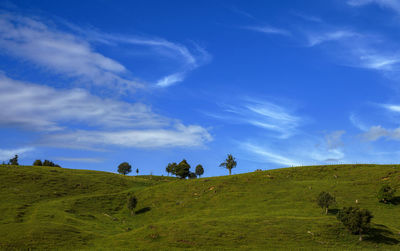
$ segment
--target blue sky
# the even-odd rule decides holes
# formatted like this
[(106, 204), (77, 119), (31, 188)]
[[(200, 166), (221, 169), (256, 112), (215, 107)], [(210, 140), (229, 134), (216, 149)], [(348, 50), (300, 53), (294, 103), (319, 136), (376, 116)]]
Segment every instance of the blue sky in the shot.
[(165, 174), (165, 166), (170, 162), (178, 162), (185, 158), (192, 166), (203, 164), (206, 176), (224, 175), (228, 172), (218, 166), (230, 152), (237, 158), (238, 164), (233, 173), (300, 165), (347, 163), (400, 163), (400, 0), (254, 1), (1, 1), (0, 13), (0, 160), (7, 160), (19, 153), (21, 164), (30, 164), (36, 159), (49, 159), (65, 167), (110, 171), (115, 172), (119, 162), (128, 161), (143, 174)]

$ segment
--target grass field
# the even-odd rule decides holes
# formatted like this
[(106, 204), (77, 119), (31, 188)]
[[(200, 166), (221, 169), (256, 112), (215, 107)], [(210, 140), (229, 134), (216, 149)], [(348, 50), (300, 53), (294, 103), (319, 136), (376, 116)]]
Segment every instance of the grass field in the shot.
[[(184, 180), (169, 177), (151, 176), (125, 176), (103, 172), (44, 167), (0, 166), (0, 250), (25, 249), (59, 249), (64, 250), (81, 249), (104, 250), (173, 250), (177, 249), (228, 250), (302, 249), (306, 250), (337, 249), (400, 249), (400, 205), (378, 203), (376, 196), (378, 190), (385, 182), (397, 188), (400, 184), (400, 165), (337, 165), (287, 168), (229, 176)], [(370, 210), (374, 215), (371, 233), (365, 236), (362, 242), (358, 242), (358, 236), (352, 235), (336, 220), (335, 210), (344, 206), (355, 206), (357, 199), (358, 206)], [(316, 205), (315, 198), (322, 190), (336, 195), (337, 205), (327, 216)], [(125, 205), (128, 193), (134, 193), (138, 199), (136, 214), (132, 217)]]

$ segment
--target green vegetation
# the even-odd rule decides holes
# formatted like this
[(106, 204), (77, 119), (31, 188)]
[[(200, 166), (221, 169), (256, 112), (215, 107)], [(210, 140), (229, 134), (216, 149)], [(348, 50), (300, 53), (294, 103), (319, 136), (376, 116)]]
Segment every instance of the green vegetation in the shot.
[(131, 166), (129, 163), (125, 162), (121, 163), (118, 167), (118, 173), (125, 175), (131, 172), (132, 171)]
[(387, 184), (384, 184), (380, 189), (378, 192), (377, 197), (380, 202), (384, 203), (388, 203), (392, 202), (395, 197), (394, 196), (396, 189), (395, 189), (391, 187)]
[(234, 157), (230, 154), (228, 154), (227, 158), (224, 162), (220, 164), (220, 167), (223, 167), (229, 170), (229, 175), (231, 175), (231, 170), (237, 166), (237, 163)]
[[(251, 250), (351, 250), (355, 249), (384, 250), (400, 249), (400, 205), (379, 203), (375, 196), (384, 183), (397, 188), (400, 183), (400, 165), (349, 165), (298, 167), (255, 172), (237, 175), (185, 180), (170, 177), (150, 176), (126, 176), (103, 172), (59, 168), (5, 165), (0, 167), (0, 250), (30, 249), (45, 250), (53, 249), (62, 250), (88, 249), (95, 250)], [(374, 216), (367, 232), (362, 224), (363, 242), (358, 241), (358, 237), (336, 218), (337, 209), (330, 206), (328, 215), (321, 215), (321, 210), (316, 205), (315, 200), (322, 190), (335, 195), (337, 206), (368, 209)], [(127, 198), (134, 193), (138, 201), (133, 218), (127, 204)]]
[(137, 198), (133, 195), (129, 195), (128, 198), (127, 206), (131, 213), (132, 216), (134, 213), (134, 209), (136, 208), (137, 204)]
[(361, 242), (362, 238), (362, 234), (368, 231), (370, 227), (370, 223), (373, 216), (368, 210), (355, 207), (345, 207), (341, 210), (340, 210), (337, 216), (338, 220), (342, 222), (345, 227), (352, 233), (355, 234), (359, 234), (359, 239)]
[(15, 155), (15, 157), (9, 160), (9, 165), (19, 166), (17, 165), (19, 165), (18, 160), (18, 155)]
[(39, 159), (38, 159), (34, 161), (33, 166), (42, 166), (43, 164), (41, 160)]
[(195, 174), (200, 177), (204, 174), (204, 170), (202, 165), (200, 164), (196, 166), (195, 170)]
[(336, 203), (335, 197), (330, 194), (331, 193), (326, 192), (322, 192), (318, 195), (317, 200), (317, 205), (325, 210), (325, 214), (328, 214), (328, 211), (329, 207)]

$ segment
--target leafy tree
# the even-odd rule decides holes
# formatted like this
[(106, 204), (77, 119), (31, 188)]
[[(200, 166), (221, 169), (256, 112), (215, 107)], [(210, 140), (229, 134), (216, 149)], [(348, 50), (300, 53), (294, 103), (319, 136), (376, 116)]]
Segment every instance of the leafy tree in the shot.
[(328, 210), (331, 205), (335, 204), (335, 197), (330, 194), (331, 193), (325, 192), (321, 192), (317, 197), (317, 202), (318, 206), (324, 209), (326, 214), (328, 213)]
[(42, 161), (39, 159), (38, 159), (34, 161), (33, 166), (42, 166)]
[(190, 172), (188, 176), (190, 180), (191, 179), (196, 179), (197, 177), (196, 173)]
[(125, 175), (131, 172), (132, 171), (131, 169), (131, 165), (129, 163), (125, 162), (121, 163), (118, 167), (118, 173)]
[(234, 157), (230, 154), (228, 154), (227, 158), (224, 162), (220, 164), (220, 167), (223, 167), (229, 170), (229, 175), (231, 175), (231, 170), (237, 166), (237, 163)]
[(179, 178), (184, 179), (188, 177), (189, 177), (190, 173), (190, 166), (184, 158), (175, 168), (175, 172), (174, 174), (179, 177)]
[(203, 166), (200, 164), (196, 166), (195, 170), (195, 174), (200, 177), (204, 172)]
[(369, 210), (365, 209), (361, 209), (357, 207), (345, 207), (341, 210), (340, 210), (337, 216), (337, 219), (343, 223), (343, 224), (351, 233), (355, 234), (359, 234), (359, 241), (362, 241), (362, 234), (368, 231), (370, 227), (370, 223), (373, 216)]
[(18, 166), (19, 165), (18, 160), (18, 155), (15, 155), (14, 158), (10, 159), (9, 162), (10, 165), (17, 165)]
[(134, 209), (136, 208), (137, 204), (137, 198), (133, 195), (129, 195), (131, 196), (128, 196), (127, 206), (131, 213), (132, 216), (134, 213)]
[(58, 165), (53, 162), (48, 160), (44, 160), (42, 164), (42, 166), (55, 167), (62, 167)]
[(174, 161), (173, 163), (169, 163), (166, 168), (166, 172), (167, 172), (169, 176), (170, 172), (171, 174), (176, 175), (176, 169), (177, 165)]
[(139, 169), (137, 167), (136, 172), (137, 176), (139, 173)]
[(392, 188), (387, 184), (386, 184), (382, 186), (378, 192), (377, 197), (380, 202), (385, 203), (389, 203), (393, 200), (396, 189)]

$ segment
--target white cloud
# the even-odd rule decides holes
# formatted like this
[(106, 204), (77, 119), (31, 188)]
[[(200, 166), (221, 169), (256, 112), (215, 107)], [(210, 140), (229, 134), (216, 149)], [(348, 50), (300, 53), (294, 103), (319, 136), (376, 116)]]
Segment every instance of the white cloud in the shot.
[(334, 131), (325, 135), (325, 139), (326, 143), (328, 149), (333, 150), (343, 146), (343, 143), (341, 139), (342, 135), (346, 133), (345, 132), (344, 130), (337, 130), (339, 131)]
[(112, 87), (118, 86), (122, 89), (130, 89), (140, 87), (141, 83), (123, 78), (122, 76), (127, 70), (123, 65), (112, 59), (95, 52), (91, 45), (83, 39), (68, 33), (59, 31), (51, 28), (39, 20), (10, 14), (0, 14), (0, 46), (2, 52), (34, 63), (44, 68), (94, 84)]
[(2, 13), (0, 17), (0, 50), (4, 53), (35, 64), (46, 70), (77, 79), (82, 82), (97, 85), (106, 86), (113, 89), (117, 87), (121, 91), (132, 90), (143, 87), (145, 82), (132, 77), (132, 73), (123, 65), (115, 60), (96, 52), (93, 43), (100, 42), (109, 45), (124, 43), (128, 44), (146, 46), (156, 52), (155, 58), (168, 57), (172, 60), (181, 62), (179, 69), (175, 72), (161, 78), (156, 82), (156, 86), (165, 87), (183, 81), (186, 74), (210, 60), (211, 56), (200, 46), (194, 44), (194, 48), (191, 52), (187, 47), (158, 38), (148, 38), (106, 34), (78, 28), (70, 23), (66, 26), (75, 30), (75, 34), (57, 29), (48, 25), (40, 19), (20, 16), (9, 13)]
[(359, 36), (359, 34), (346, 30), (338, 30), (334, 31), (321, 33), (312, 33), (308, 34), (309, 46), (315, 46), (325, 42), (338, 41), (345, 39), (350, 39), (348, 38)]
[(248, 26), (242, 28), (250, 30), (267, 34), (273, 34), (278, 35), (291, 36), (291, 35), (290, 31), (289, 31), (282, 29), (269, 26)]
[(0, 111), (0, 124), (4, 125), (17, 126), (43, 131), (48, 131), (61, 130), (63, 127), (62, 123), (69, 123), (76, 124), (83, 123), (88, 126), (96, 126), (117, 128), (122, 127), (159, 126), (168, 123), (165, 118), (153, 113), (150, 108), (145, 105), (138, 103), (133, 104), (100, 98), (92, 95), (82, 89), (64, 90), (57, 90), (50, 87), (37, 85), (14, 80), (0, 74), (0, 107), (4, 107)]
[(362, 134), (362, 136), (365, 140), (370, 141), (375, 141), (382, 137), (389, 137), (390, 139), (390, 134), (391, 134), (390, 130), (388, 130), (379, 125), (377, 126), (372, 126), (369, 130)]
[(208, 115), (218, 119), (222, 119), (229, 122), (233, 123), (248, 124), (263, 129), (278, 133), (280, 138), (287, 138), (296, 133), (298, 126), (305, 120), (292, 114), (287, 108), (273, 103), (256, 99), (247, 98), (242, 100), (240, 105), (222, 105), (224, 114), (208, 114)]
[(269, 151), (266, 149), (262, 147), (248, 143), (242, 145), (247, 151), (251, 152), (260, 156), (264, 158), (264, 160), (268, 163), (274, 163), (285, 166), (293, 166), (300, 165), (300, 162), (290, 159), (289, 158), (279, 154)]
[(24, 154), (28, 152), (34, 151), (34, 148), (30, 147), (24, 147), (26, 148), (8, 149), (0, 149), (0, 160), (4, 161), (7, 163), (9, 159), (13, 158), (15, 154), (16, 155), (20, 155)]
[(70, 133), (65, 133), (46, 135), (40, 143), (42, 145), (47, 145), (64, 147), (81, 148), (89, 149), (92, 147), (111, 145), (123, 147), (148, 148), (181, 147), (193, 147), (202, 146), (203, 144), (212, 140), (211, 135), (202, 127), (194, 125), (185, 126), (181, 124), (177, 124), (174, 128), (164, 129), (122, 130), (124, 131), (85, 131), (81, 130)]
[[(41, 144), (91, 149), (93, 145), (99, 144), (104, 145), (114, 145), (143, 148), (154, 147), (192, 146), (199, 146), (213, 139), (204, 127), (193, 125), (186, 126), (172, 119), (165, 118), (156, 114), (146, 105), (138, 103), (129, 103), (100, 98), (80, 89), (66, 90), (57, 90), (53, 88), (13, 80), (2, 75), (0, 79), (0, 106), (7, 109), (0, 109), (0, 125), (16, 127), (27, 129), (48, 132), (43, 137)], [(77, 130), (69, 128), (80, 128), (84, 125), (85, 130)], [(91, 127), (91, 131), (86, 129)]]
[(384, 8), (388, 8), (393, 10), (396, 12), (400, 13), (400, 1), (396, 0), (349, 0), (347, 3), (352, 6), (363, 6), (369, 4), (377, 4), (381, 7)]

